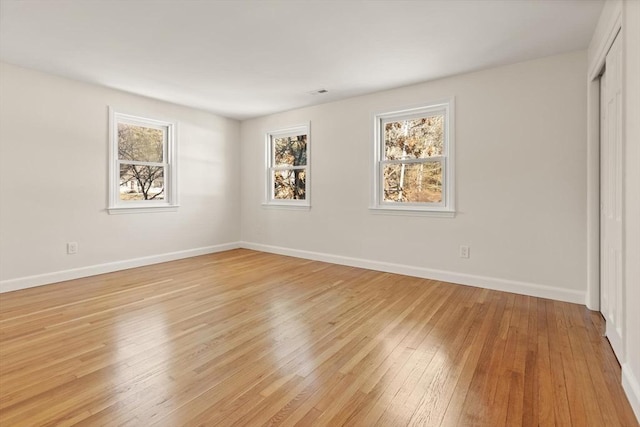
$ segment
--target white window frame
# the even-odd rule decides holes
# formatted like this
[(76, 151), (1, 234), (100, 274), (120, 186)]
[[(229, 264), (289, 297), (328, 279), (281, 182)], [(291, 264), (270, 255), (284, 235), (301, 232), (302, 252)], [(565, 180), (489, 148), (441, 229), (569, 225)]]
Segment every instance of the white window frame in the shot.
[[(370, 208), (373, 213), (380, 213), (455, 217), (455, 186), (454, 179), (455, 175), (454, 148), (454, 97), (446, 100), (426, 103), (416, 107), (406, 107), (373, 114), (374, 129), (372, 191), (372, 203)], [(443, 152), (441, 156), (435, 156), (424, 159), (384, 160), (385, 151), (384, 138), (384, 124), (388, 122), (429, 116), (437, 113), (444, 113)], [(383, 180), (384, 165), (396, 163), (424, 163), (441, 161), (443, 170), (442, 203), (413, 203), (385, 202), (383, 193), (384, 189)]]
[[(120, 112), (109, 106), (109, 196), (108, 213), (114, 214), (176, 211), (179, 206), (178, 201), (177, 150), (177, 122), (158, 120)], [(136, 163), (155, 166), (163, 166), (165, 170), (164, 178), (165, 188), (165, 196), (163, 200), (124, 201), (120, 199), (120, 160), (118, 154), (118, 123), (124, 123), (147, 127), (156, 128), (165, 130), (166, 140), (164, 146), (163, 163), (126, 161), (125, 163)]]
[[(289, 209), (309, 209), (311, 205), (311, 145), (310, 122), (266, 132), (265, 145), (265, 197), (263, 206), (268, 207), (275, 207)], [(307, 138), (306, 166), (275, 166), (274, 138), (297, 136), (306, 134)], [(305, 180), (305, 200), (274, 199), (274, 193), (273, 172), (279, 170), (293, 170), (295, 169), (306, 169)]]

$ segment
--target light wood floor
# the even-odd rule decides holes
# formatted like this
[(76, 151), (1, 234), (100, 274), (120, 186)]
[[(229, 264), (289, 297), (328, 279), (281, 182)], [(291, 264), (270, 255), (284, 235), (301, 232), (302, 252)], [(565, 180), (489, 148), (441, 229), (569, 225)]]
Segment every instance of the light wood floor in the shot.
[(583, 306), (238, 249), (225, 252), (0, 295), (0, 426), (88, 425), (175, 426), (277, 425), (446, 426), (599, 426), (637, 425), (620, 385), (620, 369), (606, 340), (601, 337), (602, 319)]

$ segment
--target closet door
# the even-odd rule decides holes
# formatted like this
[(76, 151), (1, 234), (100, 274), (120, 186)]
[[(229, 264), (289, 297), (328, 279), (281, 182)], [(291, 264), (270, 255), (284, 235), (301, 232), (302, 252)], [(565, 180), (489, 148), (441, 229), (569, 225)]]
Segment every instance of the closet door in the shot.
[(605, 71), (601, 78), (601, 144), (600, 148), (601, 168), (600, 174), (601, 190), (601, 256), (601, 279), (600, 284), (601, 311), (606, 321), (606, 335), (620, 362), (624, 359), (623, 338), (623, 312), (624, 308), (622, 250), (623, 238), (622, 229), (623, 164), (622, 149), (622, 67), (621, 34), (618, 35), (606, 57)]

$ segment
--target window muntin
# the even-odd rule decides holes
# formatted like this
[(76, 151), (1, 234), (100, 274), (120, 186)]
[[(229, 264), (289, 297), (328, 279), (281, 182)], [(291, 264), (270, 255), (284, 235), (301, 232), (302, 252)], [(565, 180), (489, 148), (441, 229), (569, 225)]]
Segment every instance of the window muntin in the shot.
[(423, 107), (379, 114), (375, 116), (375, 147), (374, 208), (381, 209), (424, 211), (453, 212), (452, 138), (450, 130), (451, 116), (451, 101)]
[(267, 203), (272, 205), (309, 206), (309, 125), (301, 125), (295, 127), (267, 133)]
[(109, 213), (120, 213), (127, 210), (134, 212), (149, 210), (160, 210), (177, 207), (177, 192), (175, 152), (175, 123), (138, 117), (111, 111), (111, 147), (110, 200)]

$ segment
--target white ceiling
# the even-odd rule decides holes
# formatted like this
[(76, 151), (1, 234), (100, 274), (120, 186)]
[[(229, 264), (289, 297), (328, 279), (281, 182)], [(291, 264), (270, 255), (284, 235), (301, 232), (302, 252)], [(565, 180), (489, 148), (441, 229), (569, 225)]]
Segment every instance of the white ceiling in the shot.
[[(281, 1), (259, 0), (217, 1), (195, 0), (0, 0), (0, 60), (15, 64), (206, 110), (229, 117), (242, 119), (377, 91), (489, 67), (587, 48), (603, 4), (603, 0), (515, 0), (331, 1), (297, 0)], [(307, 92), (325, 87), (329, 92), (323, 95), (311, 95)]]

